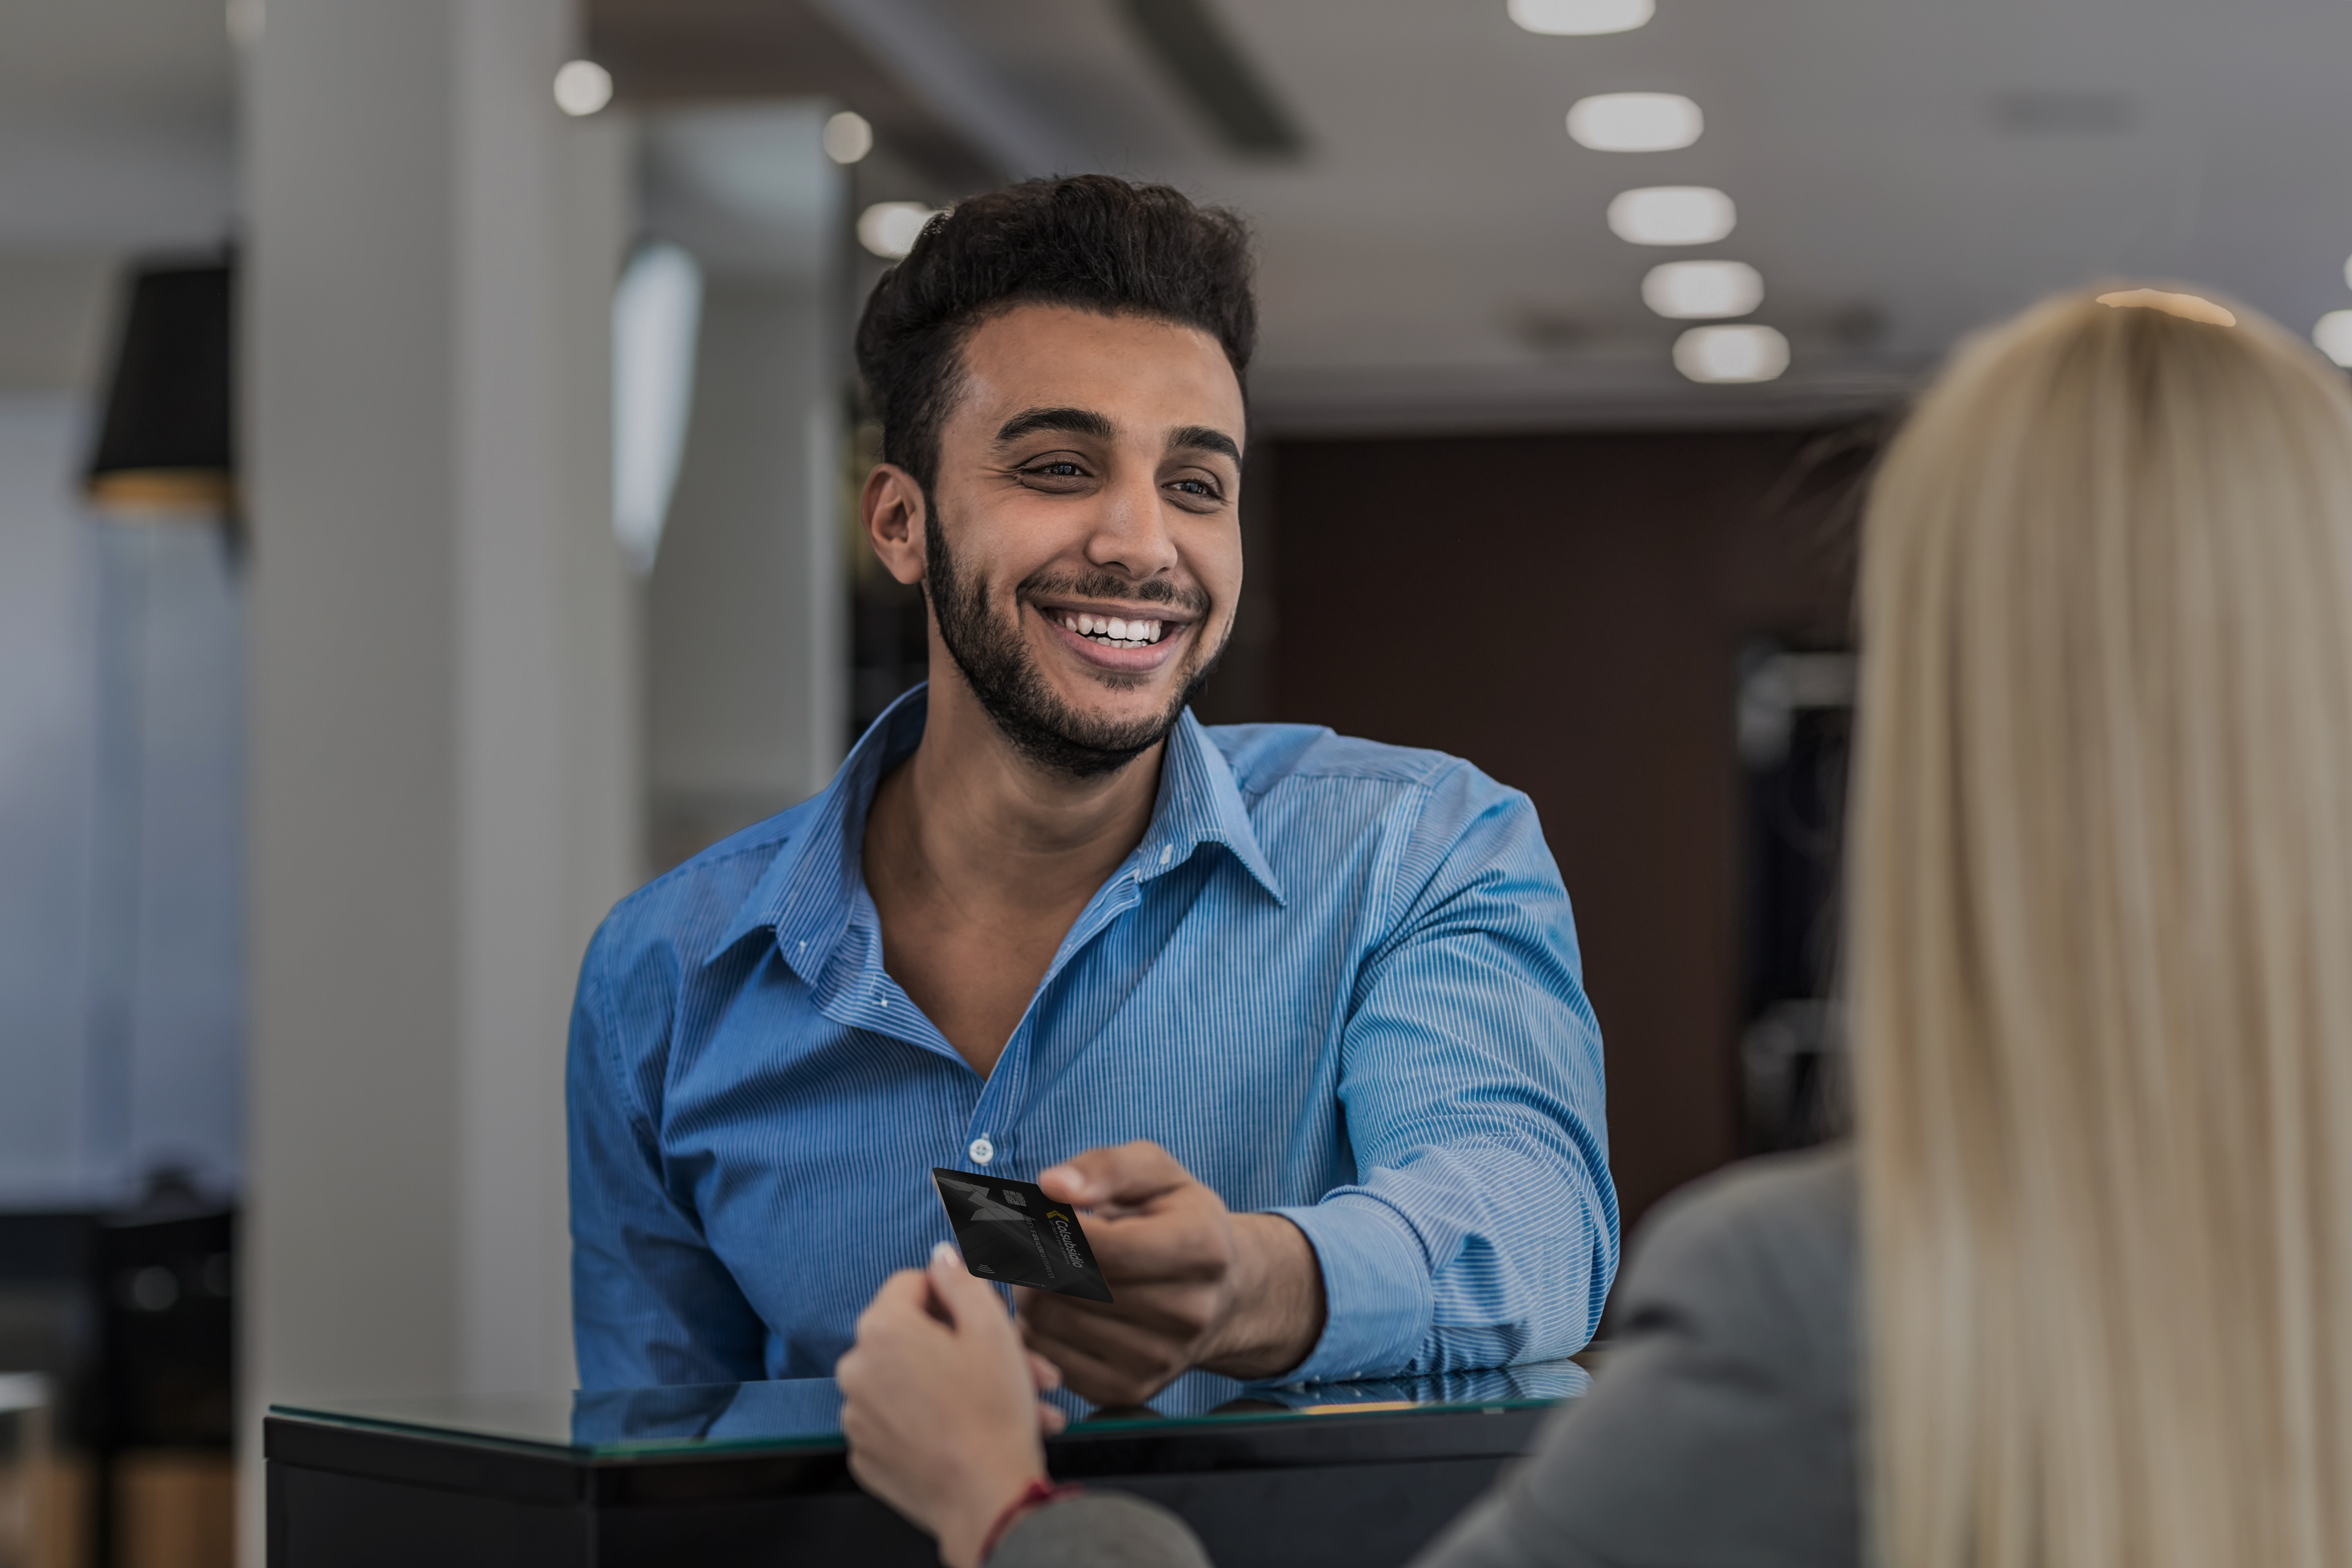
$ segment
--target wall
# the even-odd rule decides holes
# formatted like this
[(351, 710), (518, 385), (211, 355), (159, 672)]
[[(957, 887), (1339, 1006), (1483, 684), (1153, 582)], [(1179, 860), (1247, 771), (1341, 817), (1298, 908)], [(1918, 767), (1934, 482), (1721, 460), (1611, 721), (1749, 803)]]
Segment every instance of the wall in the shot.
[(1629, 1226), (1656, 1197), (1737, 1152), (1738, 862), (1733, 667), (1741, 643), (1760, 633), (1835, 641), (1843, 635), (1851, 568), (1819, 500), (1783, 499), (1808, 439), (1796, 434), (1596, 435), (1279, 443), (1272, 477), (1275, 622), (1265, 708), (1271, 716), (1460, 754), (1533, 797), (1575, 905), (1589, 989), (1607, 1040), (1612, 1154)]
[(658, 870), (822, 789), (843, 756), (845, 570), (841, 563), (838, 390), (821, 330), (826, 300), (804, 282), (719, 275), (706, 289), (692, 418), (677, 494), (647, 595), (650, 851)]
[(221, 531), (205, 521), (101, 522), (81, 503), (80, 473), (89, 454), (89, 409), (114, 298), (115, 266), (89, 258), (0, 257), (0, 1206), (15, 1209), (128, 1203), (148, 1175), (171, 1167), (213, 1195), (233, 1194), (241, 1178), (244, 923), (242, 611), (240, 576)]
[(16, 1208), (87, 1201), (91, 1182), (85, 1114), (89, 906), (97, 753), (95, 551), (68, 487), (86, 435), (80, 400), (66, 394), (0, 395), (0, 1201)]
[(821, 130), (831, 105), (804, 100), (673, 110), (647, 117), (642, 184), (646, 226), (695, 255), (706, 277), (691, 414), (677, 485), (647, 591), (648, 869), (662, 870), (713, 842), (819, 791), (845, 752), (848, 651), (843, 536), (845, 176), (822, 152)]

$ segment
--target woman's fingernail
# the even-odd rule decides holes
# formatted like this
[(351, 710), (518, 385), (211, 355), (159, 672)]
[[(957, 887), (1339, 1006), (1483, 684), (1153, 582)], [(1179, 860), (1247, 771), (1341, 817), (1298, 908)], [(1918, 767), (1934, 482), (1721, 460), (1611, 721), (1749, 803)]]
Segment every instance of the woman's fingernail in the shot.
[(960, 1255), (953, 1245), (946, 1241), (940, 1241), (935, 1245), (931, 1254), (932, 1264), (951, 1265), (961, 1262)]

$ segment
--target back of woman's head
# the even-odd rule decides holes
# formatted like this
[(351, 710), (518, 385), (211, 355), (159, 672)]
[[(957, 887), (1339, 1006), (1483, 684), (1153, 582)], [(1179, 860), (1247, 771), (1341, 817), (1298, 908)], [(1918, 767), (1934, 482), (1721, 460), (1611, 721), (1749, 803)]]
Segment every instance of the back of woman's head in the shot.
[(2352, 399), (2339, 373), (2251, 312), (2097, 303), (2088, 294), (2050, 301), (1964, 348), (1889, 453), (1865, 521), (1862, 607), (1864, 671), (1854, 828), (1852, 973), (1869, 1303), (1877, 1530), (1889, 1564), (2063, 1568), (2274, 1567), (2352, 1562)]

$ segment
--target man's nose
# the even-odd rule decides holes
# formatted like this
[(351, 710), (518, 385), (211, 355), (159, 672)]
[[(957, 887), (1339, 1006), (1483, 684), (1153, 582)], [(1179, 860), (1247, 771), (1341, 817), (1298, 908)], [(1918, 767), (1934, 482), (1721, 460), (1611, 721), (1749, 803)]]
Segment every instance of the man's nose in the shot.
[(1148, 472), (1118, 482), (1107, 490), (1085, 551), (1091, 564), (1141, 581), (1174, 568), (1180, 560), (1164, 512), (1155, 475)]

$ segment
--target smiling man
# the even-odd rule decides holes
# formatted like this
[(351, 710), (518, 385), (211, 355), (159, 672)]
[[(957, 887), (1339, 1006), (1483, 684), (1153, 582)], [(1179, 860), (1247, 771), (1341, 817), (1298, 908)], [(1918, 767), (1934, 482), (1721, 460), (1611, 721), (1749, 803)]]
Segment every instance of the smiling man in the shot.
[[(1605, 1161), (1601, 1054), (1566, 895), (1528, 802), (1460, 761), (1287, 725), (1203, 728), (1187, 710), (1231, 633), (1240, 589), (1244, 374), (1255, 333), (1246, 236), (1237, 221), (1165, 189), (1094, 176), (1030, 183), (969, 201), (933, 225), (874, 292), (856, 336), (859, 365), (884, 430), (884, 457), (862, 491), (864, 528), (883, 565), (929, 603), (931, 679), (876, 721), (824, 794), (711, 848), (624, 901), (591, 945), (580, 984), (569, 1060), (576, 1346), (587, 1387), (828, 1374), (874, 1289), (949, 1236), (930, 1173), (944, 1166), (1031, 1180), (1082, 1211), (1113, 1302), (1016, 1290), (1025, 1337), (1097, 1404), (1143, 1400), (1188, 1368), (1295, 1380), (1489, 1365), (1569, 1353), (1590, 1337), (1617, 1259), (1617, 1214)], [(1366, 636), (1425, 635), (1391, 619)]]

